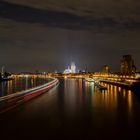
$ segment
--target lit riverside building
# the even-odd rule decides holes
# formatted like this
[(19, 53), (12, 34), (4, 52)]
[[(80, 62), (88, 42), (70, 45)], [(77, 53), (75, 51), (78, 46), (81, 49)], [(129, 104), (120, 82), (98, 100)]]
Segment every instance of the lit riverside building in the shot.
[(71, 65), (71, 69), (72, 73), (76, 73), (76, 66), (74, 62), (72, 62)]
[(74, 62), (72, 62), (70, 68), (68, 65), (68, 69), (66, 69), (64, 70), (64, 74), (75, 73), (76, 73), (76, 66)]
[(131, 55), (124, 55), (122, 60), (121, 63), (121, 73), (124, 75), (131, 75), (135, 73), (136, 72), (136, 68), (134, 64), (134, 60), (133, 60)]
[(104, 65), (102, 71), (103, 74), (109, 74), (110, 73), (110, 69), (108, 65)]

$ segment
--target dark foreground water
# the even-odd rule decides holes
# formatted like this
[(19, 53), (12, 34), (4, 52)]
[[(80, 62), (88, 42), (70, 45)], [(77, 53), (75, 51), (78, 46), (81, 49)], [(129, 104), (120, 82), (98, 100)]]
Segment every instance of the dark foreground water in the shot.
[(59, 140), (64, 139), (75, 139), (79, 140), (84, 139), (95, 139), (100, 140), (104, 139), (111, 140), (121, 140), (129, 139), (136, 140), (134, 139), (140, 140), (140, 98), (138, 94), (133, 93), (129, 90), (122, 89), (122, 88), (106, 84), (108, 90), (104, 92), (99, 90), (95, 87), (93, 83), (85, 82), (84, 80), (68, 79), (60, 79), (60, 82), (58, 86), (45, 93), (38, 97), (15, 109), (0, 116), (0, 133), (1, 137), (12, 139), (39, 139), (55, 139)]

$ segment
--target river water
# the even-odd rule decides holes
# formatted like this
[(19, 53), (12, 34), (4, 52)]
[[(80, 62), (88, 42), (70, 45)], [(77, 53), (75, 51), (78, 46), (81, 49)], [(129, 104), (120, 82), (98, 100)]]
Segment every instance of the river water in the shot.
[(23, 138), (34, 139), (76, 139), (110, 139), (114, 140), (127, 139), (140, 139), (139, 128), (140, 130), (140, 95), (134, 93), (129, 90), (119, 87), (108, 84), (103, 84), (109, 89), (105, 91), (101, 91), (91, 82), (87, 82), (82, 79), (59, 79), (59, 85), (42, 95), (24, 104), (19, 107), (4, 114), (2, 114), (0, 118), (2, 122), (0, 130), (3, 136), (7, 137), (10, 136), (15, 139)]
[(29, 89), (37, 86), (42, 85), (46, 83), (51, 80), (52, 79), (50, 79), (43, 77), (36, 77), (38, 76), (34, 77), (32, 76), (18, 77), (18, 76), (13, 80), (0, 82), (0, 97), (15, 93)]

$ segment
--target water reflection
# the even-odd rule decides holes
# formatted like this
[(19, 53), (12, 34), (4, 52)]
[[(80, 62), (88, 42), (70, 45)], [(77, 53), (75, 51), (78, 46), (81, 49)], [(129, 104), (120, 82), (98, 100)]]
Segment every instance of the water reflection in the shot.
[(67, 106), (67, 110), (66, 110), (68, 114), (69, 115), (73, 114), (68, 112), (75, 112), (76, 110), (75, 106), (77, 105), (77, 98), (79, 101), (78, 96), (78, 94), (77, 89), (78, 91), (77, 84), (78, 84), (74, 79), (70, 79), (69, 81), (69, 79), (65, 79), (64, 86), (64, 94), (65, 92), (64, 97), (65, 105)]
[[(103, 108), (107, 110), (109, 111), (107, 112), (114, 112), (119, 110), (120, 112), (121, 108), (120, 105), (122, 105), (122, 107), (126, 113), (127, 113), (129, 117), (132, 115), (133, 103), (133, 94), (131, 90), (125, 89), (117, 86), (104, 83), (99, 83), (101, 84), (106, 87), (107, 87), (107, 90), (105, 91), (99, 91), (101, 90), (97, 91), (93, 89), (95, 88), (93, 88), (92, 94), (94, 91), (93, 102), (94, 107), (95, 105), (99, 108)], [(90, 86), (95, 86), (92, 84), (90, 84)]]
[[(140, 101), (134, 93), (129, 90), (119, 87), (108, 84), (102, 83), (108, 90), (104, 91), (100, 91), (93, 83), (87, 82), (83, 79), (60, 79), (59, 85), (41, 96), (25, 104), (19, 109), (14, 110), (12, 115), (9, 113), (12, 117), (8, 117), (5, 122), (8, 120), (8, 124), (3, 126), (12, 126), (12, 128), (17, 125), (13, 123), (17, 122), (18, 126), (22, 121), (23, 123), (19, 128), (23, 128), (23, 131), (29, 128), (29, 134), (31, 129), (35, 136), (35, 131), (42, 137), (42, 130), (45, 137), (51, 132), (51, 138), (56, 133), (62, 134), (61, 137), (63, 137), (66, 133), (66, 140), (71, 134), (73, 139), (77, 135), (79, 139), (79, 136), (86, 139), (85, 135), (89, 135), (90, 133), (91, 138), (105, 139), (107, 133), (108, 138), (115, 139), (113, 138), (119, 139), (118, 136), (124, 136), (124, 138), (131, 136), (135, 136), (135, 132), (139, 130), (135, 126), (139, 127), (140, 120), (139, 122), (140, 114)], [(37, 82), (36, 78), (31, 80), (31, 85), (34, 86)], [(11, 121), (14, 125), (9, 125), (10, 118), (12, 118)], [(16, 83), (21, 83), (20, 79), (17, 79)], [(24, 124), (24, 119), (29, 122)], [(133, 137), (131, 137), (131, 139), (136, 139)], [(103, 138), (97, 138), (101, 136)], [(17, 127), (15, 130), (17, 131)], [(27, 84), (30, 85), (30, 83)]]
[(126, 114), (127, 118), (128, 117), (132, 116), (133, 104), (133, 93), (129, 90), (116, 86), (108, 84), (102, 83), (101, 84), (106, 87), (107, 87), (107, 90), (103, 91), (99, 90), (94, 84), (93, 82), (86, 82), (85, 80), (79, 79), (81, 80), (71, 79), (65, 79), (64, 82), (64, 99), (65, 105), (67, 109), (68, 115), (73, 114), (80, 109), (83, 109), (83, 111), (86, 107), (87, 111), (89, 108), (91, 112), (98, 112), (98, 110), (102, 111), (104, 113), (108, 113), (115, 117), (118, 113), (118, 112), (122, 112)]
[(0, 97), (15, 93), (31, 88), (36, 86), (41, 85), (49, 81), (50, 79), (35, 77), (37, 78), (33, 77), (26, 77), (20, 78), (22, 77), (17, 77), (13, 80), (9, 81), (0, 82)]

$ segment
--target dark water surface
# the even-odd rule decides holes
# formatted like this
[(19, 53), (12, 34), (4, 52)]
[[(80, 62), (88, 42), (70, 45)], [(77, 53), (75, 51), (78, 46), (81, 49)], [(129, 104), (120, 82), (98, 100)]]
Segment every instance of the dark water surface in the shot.
[(76, 140), (85, 139), (108, 139), (117, 140), (124, 139), (140, 140), (140, 96), (137, 95), (129, 90), (123, 89), (119, 87), (106, 84), (104, 85), (109, 89), (106, 91), (101, 91), (95, 87), (93, 83), (87, 82), (81, 79), (60, 79), (59, 85), (42, 95), (26, 103), (15, 109), (0, 116), (1, 122), (0, 132), (2, 137), (13, 139), (61, 139), (78, 139)]

